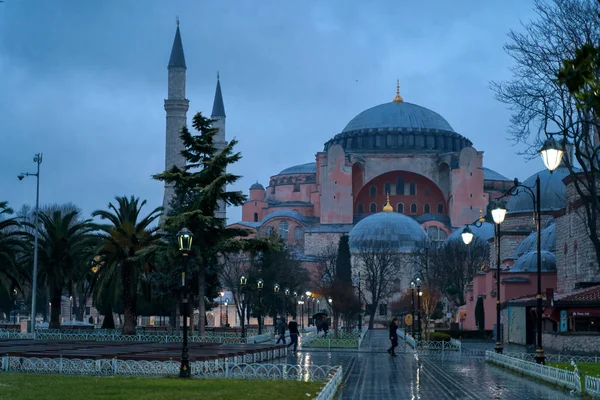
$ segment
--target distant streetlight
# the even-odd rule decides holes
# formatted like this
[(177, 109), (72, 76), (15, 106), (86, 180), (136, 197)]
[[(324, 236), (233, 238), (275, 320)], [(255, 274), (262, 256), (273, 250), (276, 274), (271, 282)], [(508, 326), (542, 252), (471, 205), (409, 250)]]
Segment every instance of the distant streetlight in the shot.
[(178, 234), (177, 232), (178, 247), (180, 252), (184, 257), (184, 269), (181, 277), (183, 300), (183, 344), (179, 377), (182, 378), (191, 378), (191, 373), (189, 360), (188, 337), (188, 329), (187, 322), (189, 311), (187, 284), (188, 256), (191, 250), (193, 238), (192, 232), (188, 229), (184, 227)]
[(500, 247), (501, 246), (500, 239), (501, 232), (500, 227), (505, 218), (507, 210), (498, 203), (495, 208), (491, 211), (493, 219), (495, 223), (496, 230), (496, 253), (497, 271), (496, 275), (497, 287), (496, 301), (497, 325), (496, 335), (497, 337), (495, 351), (500, 354), (503, 353), (501, 324), (501, 313), (500, 292), (501, 270), (500, 266), (501, 262)]
[(34, 247), (34, 256), (33, 269), (32, 290), (31, 319), (31, 333), (35, 335), (36, 301), (37, 281), (38, 259), (39, 216), (39, 198), (40, 176), (40, 164), (42, 163), (43, 153), (38, 153), (34, 155), (33, 161), (37, 164), (37, 173), (23, 173), (17, 176), (20, 181), (21, 180), (28, 176), (35, 176), (37, 181), (36, 186), (36, 195), (35, 218)]

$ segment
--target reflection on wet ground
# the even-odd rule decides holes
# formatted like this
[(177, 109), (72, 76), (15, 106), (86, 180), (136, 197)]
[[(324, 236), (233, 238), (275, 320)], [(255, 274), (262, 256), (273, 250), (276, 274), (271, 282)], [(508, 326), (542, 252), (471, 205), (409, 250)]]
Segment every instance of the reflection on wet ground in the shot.
[(401, 342), (398, 357), (391, 357), (385, 352), (387, 336), (386, 331), (370, 331), (360, 352), (350, 352), (302, 351), (288, 356), (287, 363), (302, 365), (343, 365), (344, 383), (338, 399), (366, 400), (373, 399), (381, 400), (392, 399), (515, 399), (573, 399), (578, 397), (572, 394), (554, 389), (546, 385), (509, 372), (484, 362), (481, 350), (473, 353), (466, 351), (463, 355), (448, 353), (415, 354)]

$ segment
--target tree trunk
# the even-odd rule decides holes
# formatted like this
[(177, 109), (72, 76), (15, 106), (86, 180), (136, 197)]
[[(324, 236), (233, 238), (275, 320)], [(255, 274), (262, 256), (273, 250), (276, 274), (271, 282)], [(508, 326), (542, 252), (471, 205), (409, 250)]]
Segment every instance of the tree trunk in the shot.
[(135, 322), (136, 314), (136, 294), (132, 284), (132, 265), (129, 263), (123, 263), (121, 266), (123, 289), (123, 305), (124, 321), (122, 329), (122, 335), (136, 335), (136, 330)]
[(82, 294), (77, 297), (78, 299), (78, 306), (76, 310), (75, 316), (77, 321), (84, 321), (84, 316), (87, 304), (87, 300), (86, 295)]
[(205, 336), (206, 319), (205, 294), (206, 290), (205, 273), (205, 266), (204, 264), (199, 267), (199, 274), (198, 278), (199, 284), (198, 292), (199, 296), (199, 304), (198, 311), (199, 309), (198, 328), (199, 336)]
[(376, 308), (377, 307), (373, 306), (369, 313), (369, 317), (370, 316), (368, 329), (371, 330), (373, 329), (374, 325), (375, 316), (376, 312)]
[(334, 336), (336, 339), (339, 338), (339, 330), (338, 332), (339, 326), (339, 316), (337, 312), (333, 312), (333, 324)]
[(51, 310), (51, 316), (49, 325), (49, 329), (60, 329), (60, 321), (62, 298), (62, 291), (60, 287), (55, 287), (51, 289), (52, 293)]
[(102, 324), (101, 329), (115, 329), (115, 324), (114, 320), (112, 306), (107, 304), (106, 308), (107, 312), (104, 315), (103, 323)]

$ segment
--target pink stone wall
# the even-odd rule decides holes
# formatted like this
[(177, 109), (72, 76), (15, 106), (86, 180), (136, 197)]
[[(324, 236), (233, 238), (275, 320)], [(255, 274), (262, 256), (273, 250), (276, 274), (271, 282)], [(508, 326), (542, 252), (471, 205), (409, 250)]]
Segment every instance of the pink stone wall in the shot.
[(261, 189), (251, 189), (249, 199), (252, 201), (264, 201), (265, 199), (265, 190)]
[(346, 164), (346, 159), (344, 149), (339, 145), (333, 145), (328, 149), (326, 162), (320, 165), (321, 174), (320, 174), (321, 200), (321, 209), (320, 218), (321, 224), (344, 224), (353, 222), (352, 173), (352, 167)]
[(242, 221), (250, 222), (254, 222), (254, 214), (256, 213), (258, 217), (258, 221), (260, 221), (264, 218), (265, 214), (265, 210), (268, 206), (268, 203), (261, 201), (248, 201), (242, 205)]
[(449, 204), (450, 210), (450, 215), (453, 227), (459, 227), (474, 222), (479, 216), (480, 208), (485, 213), (487, 209), (488, 201), (488, 194), (483, 191), (483, 167), (482, 165), (483, 153), (477, 151), (471, 147), (466, 147), (460, 153), (459, 168), (452, 170), (450, 174), (451, 178), (451, 191), (452, 197)]
[[(477, 330), (475, 318), (475, 306), (479, 295), (484, 295), (484, 306), (485, 330), (491, 330), (496, 322), (496, 308), (497, 296), (492, 297), (491, 293), (496, 291), (495, 270), (489, 270), (484, 274), (479, 274), (475, 275), (472, 285), (472, 291), (465, 291), (466, 305), (466, 317), (463, 323), (463, 330)], [(529, 279), (530, 283), (521, 283), (501, 282), (500, 293), (500, 301), (502, 302), (529, 295), (535, 295), (537, 292), (537, 273), (508, 273), (501, 273), (501, 279), (516, 277), (521, 277)], [(542, 294), (549, 288), (556, 289), (557, 282), (556, 277), (556, 273), (542, 273)]]

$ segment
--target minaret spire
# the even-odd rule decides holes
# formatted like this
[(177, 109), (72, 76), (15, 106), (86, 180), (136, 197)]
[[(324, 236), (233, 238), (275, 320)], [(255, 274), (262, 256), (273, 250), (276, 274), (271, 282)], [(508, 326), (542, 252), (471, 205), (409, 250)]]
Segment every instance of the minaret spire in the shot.
[(400, 94), (400, 86), (398, 78), (397, 80), (396, 91), (396, 95), (394, 99), (393, 98), (393, 102), (403, 102), (403, 99)]
[[(186, 163), (184, 158), (181, 154), (184, 146), (180, 136), (182, 128), (187, 125), (187, 112), (189, 108), (189, 100), (186, 99), (186, 66), (179, 25), (179, 19), (177, 18), (177, 26), (168, 66), (168, 94), (167, 98), (164, 102), (164, 108), (166, 112), (166, 136), (165, 159), (165, 170), (170, 170), (174, 165), (182, 169)], [(165, 213), (169, 210), (171, 201), (174, 195), (174, 189), (172, 184), (165, 183), (163, 205)]]
[(220, 75), (217, 71), (217, 82), (215, 94), (211, 116), (211, 118), (220, 117), (226, 118), (224, 105), (221, 88), (220, 81)]

